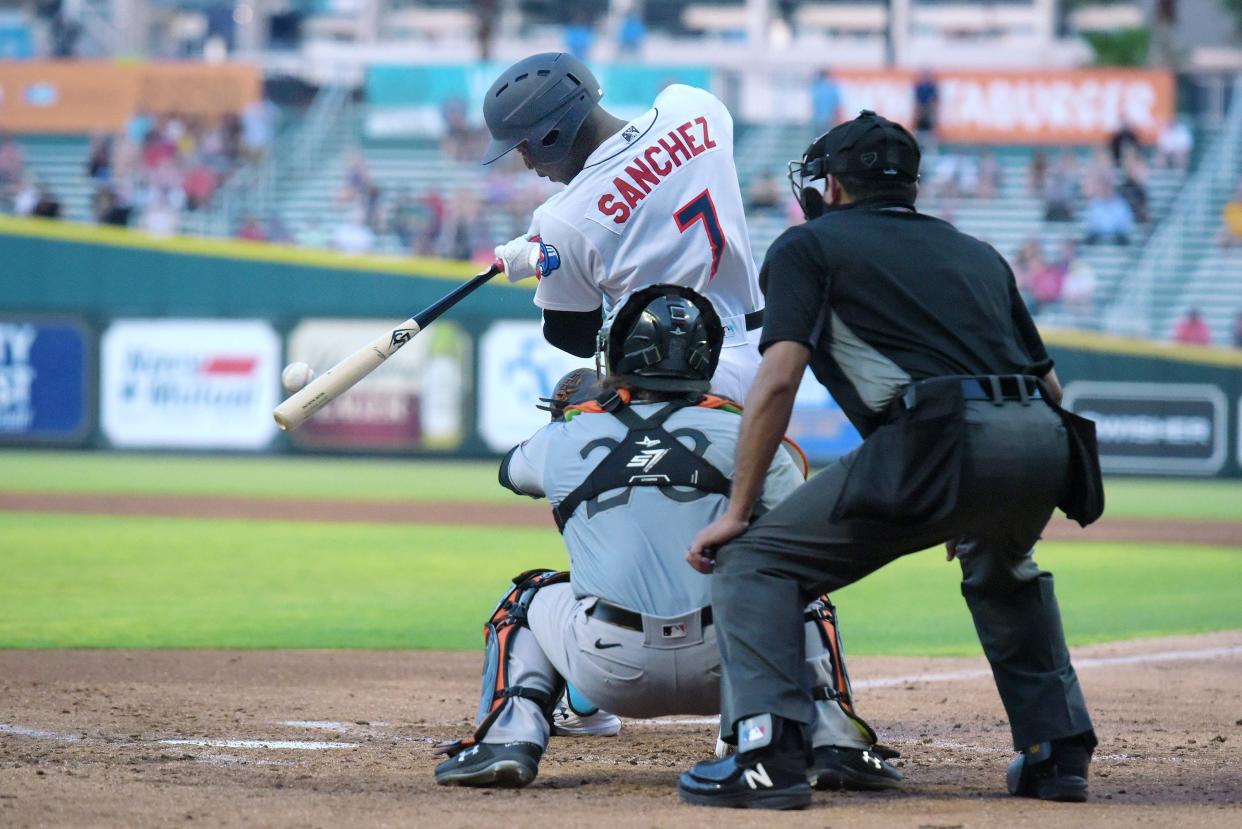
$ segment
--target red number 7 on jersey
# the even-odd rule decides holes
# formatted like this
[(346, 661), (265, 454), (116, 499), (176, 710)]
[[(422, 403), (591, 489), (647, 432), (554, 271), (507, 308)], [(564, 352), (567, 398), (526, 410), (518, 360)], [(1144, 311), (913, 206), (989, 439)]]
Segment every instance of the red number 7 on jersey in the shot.
[(678, 229), (683, 234), (697, 222), (701, 221), (711, 249), (712, 261), (709, 279), (715, 277), (726, 244), (726, 240), (715, 208), (709, 190), (705, 190), (677, 210), (674, 216)]

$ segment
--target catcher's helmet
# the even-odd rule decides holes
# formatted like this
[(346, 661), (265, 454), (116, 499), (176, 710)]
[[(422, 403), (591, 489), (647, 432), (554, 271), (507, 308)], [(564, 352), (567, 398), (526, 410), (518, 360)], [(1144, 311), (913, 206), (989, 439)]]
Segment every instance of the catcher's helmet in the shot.
[(599, 376), (594, 368), (577, 368), (563, 375), (558, 381), (550, 397), (540, 399), (539, 409), (550, 412), (552, 422), (564, 420), (565, 410), (570, 407), (593, 400), (603, 394), (603, 390), (599, 383)]
[(484, 118), (492, 139), (484, 154), (483, 164), (491, 164), (524, 142), (532, 159), (540, 164), (553, 164), (566, 157), (581, 126), (602, 96), (598, 81), (581, 61), (567, 53), (541, 53), (525, 58), (504, 71), (488, 90), (484, 103)]
[(690, 288), (675, 285), (657, 284), (633, 293), (616, 307), (599, 332), (597, 344), (597, 366), (602, 362), (603, 373), (632, 387), (657, 391), (706, 392), (717, 365), (724, 338), (723, 326), (710, 301)]

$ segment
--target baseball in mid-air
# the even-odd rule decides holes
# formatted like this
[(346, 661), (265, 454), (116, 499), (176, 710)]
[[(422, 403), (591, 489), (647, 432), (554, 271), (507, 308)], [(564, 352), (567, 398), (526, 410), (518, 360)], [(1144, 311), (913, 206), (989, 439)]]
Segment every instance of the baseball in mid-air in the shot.
[(296, 392), (309, 383), (315, 376), (314, 370), (307, 364), (303, 362), (295, 362), (286, 366), (282, 372), (281, 379), (284, 388), (289, 392)]

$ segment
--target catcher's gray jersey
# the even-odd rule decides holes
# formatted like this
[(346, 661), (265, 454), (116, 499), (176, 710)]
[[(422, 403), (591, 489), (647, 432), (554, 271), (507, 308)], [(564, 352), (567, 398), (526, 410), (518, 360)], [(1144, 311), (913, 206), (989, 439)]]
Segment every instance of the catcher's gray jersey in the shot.
[[(691, 569), (684, 557), (696, 533), (724, 513), (727, 497), (685, 487), (629, 487), (612, 490), (579, 505), (564, 527), (564, 539), (569, 552), (573, 586), (576, 596), (595, 596), (637, 612), (668, 617), (686, 613), (711, 604), (709, 578)], [(548, 424), (508, 456), (501, 472), (512, 489), (533, 496), (545, 496), (556, 506), (577, 488), (628, 431), (615, 416), (605, 413), (578, 413), (567, 421)], [(728, 411), (691, 406), (672, 413), (663, 427), (731, 479), (741, 417)], [(764, 510), (771, 508), (804, 481), (790, 455), (779, 451), (768, 473), (760, 503)], [(642, 403), (632, 406), (645, 419), (663, 407), (665, 403)]]

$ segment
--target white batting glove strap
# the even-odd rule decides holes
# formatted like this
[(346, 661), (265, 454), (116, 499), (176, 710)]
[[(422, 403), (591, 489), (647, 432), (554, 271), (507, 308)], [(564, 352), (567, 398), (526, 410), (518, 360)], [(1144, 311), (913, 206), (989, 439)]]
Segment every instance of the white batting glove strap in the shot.
[(508, 242), (495, 247), (494, 252), (497, 259), (503, 262), (506, 276), (510, 282), (517, 282), (538, 275), (541, 250), (539, 243), (530, 241), (524, 237), (518, 237)]

